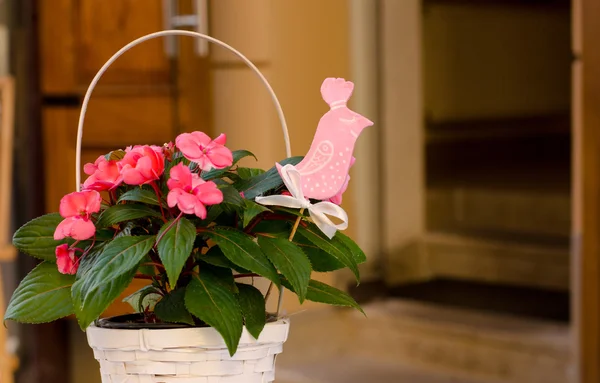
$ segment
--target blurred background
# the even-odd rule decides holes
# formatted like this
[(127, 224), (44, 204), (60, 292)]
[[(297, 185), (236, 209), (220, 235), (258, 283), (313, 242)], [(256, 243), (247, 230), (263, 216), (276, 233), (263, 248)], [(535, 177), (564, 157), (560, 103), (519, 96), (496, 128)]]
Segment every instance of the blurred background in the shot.
[[(106, 60), (126, 43), (147, 33), (170, 28), (201, 30), (232, 45), (250, 58), (270, 81), (282, 104), (289, 126), (294, 156), (306, 154), (320, 117), (329, 109), (318, 92), (325, 77), (343, 77), (356, 83), (350, 107), (375, 122), (359, 139), (352, 179), (343, 204), (350, 216), (350, 232), (369, 256), (362, 270), (363, 282), (358, 288), (344, 272), (315, 276), (350, 292), (365, 308), (367, 319), (359, 313), (285, 299), (285, 311), (292, 316), (291, 336), (277, 362), (277, 383), (399, 382), (600, 383), (600, 185), (600, 107), (600, 2), (591, 0), (0, 0), (0, 75), (14, 77), (14, 178), (0, 189), (12, 192), (12, 228), (42, 213), (56, 211), (61, 197), (75, 188), (75, 137), (80, 104), (89, 82)], [(258, 155), (261, 168), (285, 157), (283, 139), (272, 102), (253, 73), (228, 51), (183, 37), (147, 41), (121, 57), (103, 77), (90, 102), (83, 141), (83, 162), (92, 162), (101, 154), (136, 143), (161, 144), (186, 131), (202, 130), (213, 136), (226, 132), (230, 149), (247, 148)], [(98, 365), (74, 319), (34, 327), (9, 324), (7, 342), (17, 383), (99, 383)], [(35, 262), (20, 254), (0, 264), (7, 297)], [(129, 308), (118, 301), (105, 315), (124, 313)]]

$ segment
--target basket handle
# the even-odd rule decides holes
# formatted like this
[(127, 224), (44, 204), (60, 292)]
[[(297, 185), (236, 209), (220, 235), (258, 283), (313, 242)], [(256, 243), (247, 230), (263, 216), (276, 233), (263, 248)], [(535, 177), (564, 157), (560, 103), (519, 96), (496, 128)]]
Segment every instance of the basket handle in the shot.
[(127, 44), (112, 56), (100, 69), (91, 82), (84, 97), (79, 117), (76, 150), (76, 190), (80, 192), (81, 184), (81, 151), (83, 131), (83, 126), (88, 104), (93, 90), (104, 73), (117, 58), (133, 47), (145, 41), (158, 37), (169, 36), (173, 35), (188, 36), (203, 39), (225, 48), (240, 58), (259, 78), (269, 93), (277, 111), (284, 137), (287, 157), (291, 157), (291, 149), (288, 130), (283, 111), (279, 101), (273, 89), (264, 76), (254, 64), (250, 60), (237, 50), (224, 42), (205, 34), (192, 31), (180, 30), (166, 30), (149, 34), (141, 37)]

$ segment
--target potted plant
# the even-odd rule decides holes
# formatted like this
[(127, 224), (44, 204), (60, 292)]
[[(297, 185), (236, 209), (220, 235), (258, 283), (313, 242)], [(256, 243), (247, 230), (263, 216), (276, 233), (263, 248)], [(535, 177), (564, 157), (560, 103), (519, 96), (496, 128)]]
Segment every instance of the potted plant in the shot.
[[(21, 281), (11, 299), (4, 319), (27, 323), (43, 323), (74, 315), (99, 360), (104, 381), (153, 382), (192, 381), (196, 378), (236, 377), (241, 383), (274, 381), (274, 361), (288, 335), (289, 320), (276, 313), (267, 313), (265, 302), (273, 288), (285, 288), (296, 294), (300, 302), (307, 300), (361, 309), (347, 293), (310, 278), (313, 271), (326, 272), (348, 267), (359, 278), (357, 265), (366, 260), (363, 251), (349, 238), (337, 230), (347, 227), (347, 217), (339, 204), (349, 179), (346, 174), (353, 161), (352, 151), (356, 137), (371, 122), (344, 106), (352, 91), (352, 84), (341, 79), (326, 79), (321, 92), (332, 108), (321, 120), (313, 146), (306, 157), (288, 157), (269, 170), (241, 166), (238, 161), (255, 155), (246, 150), (229, 150), (224, 134), (212, 139), (203, 132), (183, 133), (164, 146), (138, 145), (110, 152), (83, 167), (89, 178), (61, 200), (58, 213), (44, 215), (23, 225), (14, 235), (13, 242), (18, 249), (43, 261)], [(119, 317), (98, 319), (136, 277), (147, 280), (149, 284), (126, 299), (138, 313)], [(253, 283), (260, 277), (270, 281), (270, 287), (262, 293)], [(193, 34), (185, 31), (166, 31), (175, 34)], [(84, 114), (91, 86), (82, 109)]]

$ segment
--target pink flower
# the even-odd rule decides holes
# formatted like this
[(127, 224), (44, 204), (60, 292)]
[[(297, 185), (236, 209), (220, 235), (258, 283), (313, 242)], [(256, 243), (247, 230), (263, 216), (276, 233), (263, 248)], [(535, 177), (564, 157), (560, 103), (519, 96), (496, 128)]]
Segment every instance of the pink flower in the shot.
[(115, 188), (121, 184), (123, 180), (119, 170), (118, 161), (114, 160), (108, 161), (103, 155), (98, 157), (94, 163), (89, 163), (84, 166), (84, 172), (90, 176), (83, 184), (83, 190), (94, 190), (98, 191), (111, 190)]
[[(343, 194), (347, 189), (350, 180), (350, 176), (348, 174), (342, 186), (342, 187), (338, 193), (334, 196), (329, 199), (328, 201), (338, 205), (342, 205), (342, 199)], [(352, 167), (355, 162), (355, 157), (352, 157), (350, 161), (350, 168)]]
[(95, 235), (96, 228), (92, 222), (81, 217), (70, 217), (63, 220), (57, 227), (54, 234), (54, 240), (60, 240), (66, 237), (70, 237), (77, 240), (85, 240), (90, 238)]
[(187, 214), (194, 214), (200, 218), (205, 219), (207, 214), (206, 205), (220, 204), (223, 200), (223, 195), (214, 182), (210, 181), (207, 182), (203, 180), (196, 174), (191, 173), (190, 169), (181, 163), (170, 169), (170, 179), (166, 182), (170, 191), (167, 197), (167, 202), (169, 207), (177, 206), (182, 213)]
[(84, 240), (92, 237), (95, 233), (95, 226), (90, 220), (91, 214), (98, 212), (100, 209), (101, 199), (100, 192), (93, 190), (77, 192), (68, 194), (61, 199), (59, 211), (61, 216), (65, 218), (57, 227), (54, 234), (54, 240), (60, 240), (69, 237), (79, 240)]
[(232, 152), (224, 146), (226, 142), (226, 135), (222, 134), (212, 141), (209, 136), (202, 132), (193, 132), (191, 133), (183, 133), (176, 138), (176, 145), (188, 160), (196, 162), (202, 170), (207, 171), (213, 168), (220, 169), (231, 166), (233, 162)]
[(158, 180), (164, 171), (164, 156), (162, 152), (162, 148), (157, 146), (137, 145), (132, 148), (130, 147), (126, 149), (126, 154), (123, 159), (119, 162), (120, 171), (123, 178), (123, 182), (130, 185), (140, 185), (147, 184), (155, 180)]
[(73, 192), (61, 198), (59, 211), (61, 216), (64, 218), (74, 217), (78, 216), (88, 220), (91, 214), (99, 211), (101, 203), (101, 195), (96, 191), (84, 191), (80, 192)]
[(69, 247), (66, 243), (62, 245), (58, 246), (55, 250), (57, 266), (58, 266), (58, 271), (63, 274), (68, 274), (72, 275), (76, 274), (79, 266), (79, 263), (75, 256), (75, 249), (69, 249)]

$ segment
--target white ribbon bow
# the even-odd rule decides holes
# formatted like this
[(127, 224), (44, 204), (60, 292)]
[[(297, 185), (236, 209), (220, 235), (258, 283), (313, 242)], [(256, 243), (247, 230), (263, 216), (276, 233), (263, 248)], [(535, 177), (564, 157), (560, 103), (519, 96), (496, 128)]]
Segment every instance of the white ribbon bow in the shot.
[[(337, 205), (328, 201), (324, 201), (314, 204), (304, 197), (301, 185), (301, 176), (298, 170), (292, 164), (287, 164), (280, 169), (280, 174), (283, 181), (291, 195), (276, 195), (264, 197), (256, 197), (255, 201), (261, 204), (287, 207), (292, 208), (303, 208), (308, 210), (312, 220), (327, 237), (331, 239), (335, 234), (337, 230), (345, 230), (348, 226), (348, 216), (344, 209)], [(327, 215), (337, 218), (343, 222), (335, 224)]]

